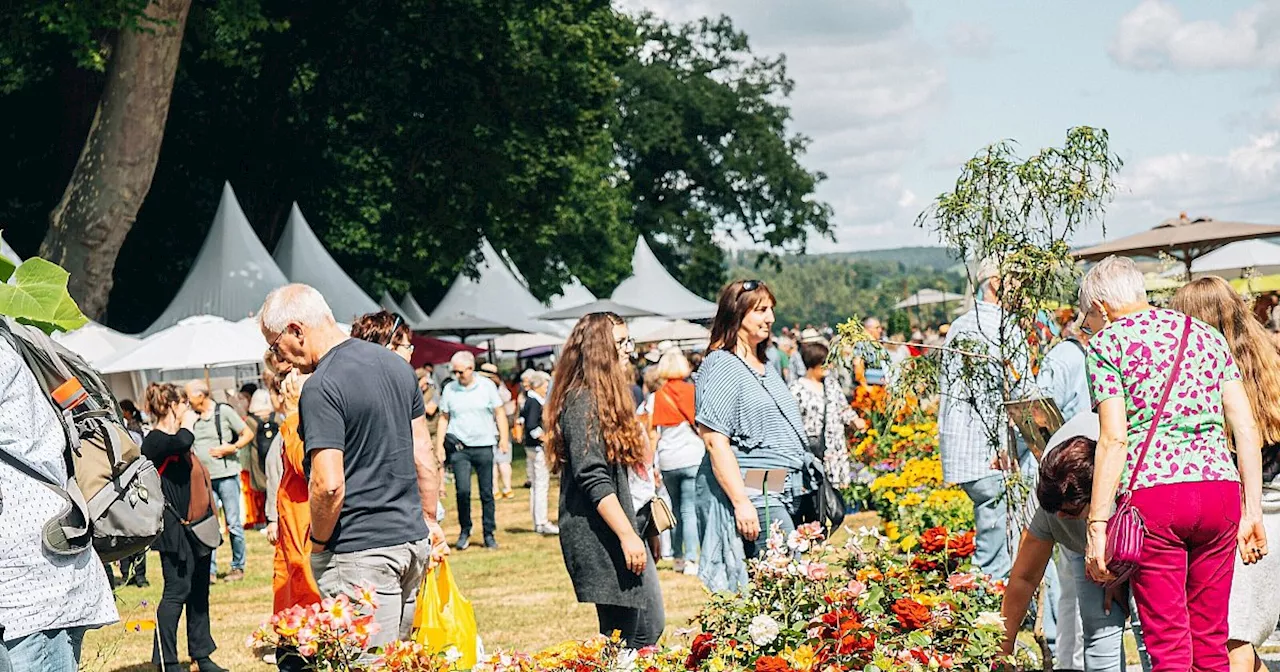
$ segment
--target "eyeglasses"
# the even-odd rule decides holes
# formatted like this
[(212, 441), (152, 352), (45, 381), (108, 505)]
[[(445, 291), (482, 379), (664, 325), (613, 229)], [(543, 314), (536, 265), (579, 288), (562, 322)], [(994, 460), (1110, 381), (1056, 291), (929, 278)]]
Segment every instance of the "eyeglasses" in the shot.
[(763, 281), (759, 280), (746, 280), (741, 282), (742, 290), (745, 292), (749, 292), (754, 291), (764, 285)]
[(403, 342), (396, 344), (397, 343), (388, 344), (388, 349), (395, 350), (405, 350), (410, 353), (414, 352), (415, 346), (410, 342)]
[(619, 352), (629, 355), (635, 352), (636, 343), (633, 338), (628, 337), (624, 339), (615, 340), (615, 344)]
[(274, 356), (279, 357), (281, 356), (278, 348), (278, 344), (281, 339), (288, 331), (288, 326), (286, 329), (281, 331), (273, 341), (269, 345), (269, 350)]

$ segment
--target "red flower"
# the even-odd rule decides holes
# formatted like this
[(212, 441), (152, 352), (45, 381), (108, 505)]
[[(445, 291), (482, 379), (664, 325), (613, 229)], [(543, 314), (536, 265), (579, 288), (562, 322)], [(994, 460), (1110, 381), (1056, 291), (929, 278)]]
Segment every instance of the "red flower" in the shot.
[(900, 598), (892, 605), (891, 610), (897, 618), (899, 623), (904, 630), (914, 630), (919, 629), (928, 624), (931, 618), (930, 609), (910, 598)]
[(699, 633), (690, 645), (690, 653), (685, 662), (685, 666), (687, 670), (695, 670), (714, 652), (715, 644), (713, 636), (708, 633)]
[(773, 656), (762, 656), (756, 660), (755, 668), (755, 672), (793, 672), (787, 663), (779, 657)]
[(936, 527), (925, 531), (921, 535), (919, 541), (921, 551), (927, 553), (936, 553), (942, 551), (947, 547), (948, 539), (948, 530), (944, 527)]
[(974, 555), (975, 551), (975, 532), (971, 530), (963, 534), (952, 537), (948, 543), (950, 557), (953, 559), (959, 559), (968, 558)]
[(932, 560), (928, 560), (920, 556), (916, 556), (912, 558), (911, 565), (912, 569), (922, 572), (933, 571), (939, 568), (939, 562)]

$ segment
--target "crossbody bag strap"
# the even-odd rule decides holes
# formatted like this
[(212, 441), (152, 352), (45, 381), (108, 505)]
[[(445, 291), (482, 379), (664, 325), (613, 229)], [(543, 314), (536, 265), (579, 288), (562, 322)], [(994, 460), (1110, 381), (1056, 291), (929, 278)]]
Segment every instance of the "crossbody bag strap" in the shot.
[(1188, 345), (1190, 331), (1193, 319), (1187, 315), (1179, 347), (1174, 362), (1172, 370), (1165, 384), (1160, 401), (1157, 405), (1141, 450), (1130, 475), (1127, 491), (1131, 492), (1137, 480), (1138, 473), (1144, 464), (1145, 458), (1150, 447), (1173, 386), (1179, 374), (1181, 365)]
[[(787, 425), (792, 429), (799, 439), (802, 453), (808, 454), (806, 447), (808, 444), (808, 440), (802, 431), (796, 427), (778, 401), (769, 391), (763, 377), (756, 373), (742, 358), (735, 354), (731, 353), (736, 360), (740, 362), (745, 369), (755, 378), (762, 388), (768, 398), (772, 400), (782, 416)], [(766, 364), (766, 376), (768, 369), (768, 364)]]

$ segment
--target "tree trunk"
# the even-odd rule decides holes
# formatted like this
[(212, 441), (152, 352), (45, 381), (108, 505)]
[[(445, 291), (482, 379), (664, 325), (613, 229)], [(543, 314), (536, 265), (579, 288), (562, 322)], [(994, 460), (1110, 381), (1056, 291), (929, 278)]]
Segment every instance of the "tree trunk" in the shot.
[(105, 86), (82, 150), (64, 194), (50, 216), (50, 226), (39, 255), (63, 266), (71, 275), (68, 289), (85, 314), (100, 319), (106, 310), (118, 253), (150, 188), (162, 143), (186, 21), (192, 0), (153, 0), (146, 11), (153, 20), (141, 29), (120, 29), (107, 69)]

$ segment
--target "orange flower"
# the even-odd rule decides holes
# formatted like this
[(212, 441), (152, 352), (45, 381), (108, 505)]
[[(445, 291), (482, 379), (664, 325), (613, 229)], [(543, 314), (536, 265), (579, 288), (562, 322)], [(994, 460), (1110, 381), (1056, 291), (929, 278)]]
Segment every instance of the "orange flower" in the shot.
[(939, 552), (945, 549), (948, 542), (948, 530), (944, 527), (937, 527), (924, 531), (920, 536), (920, 547), (922, 552), (931, 553)]
[(954, 559), (967, 558), (973, 556), (976, 550), (975, 543), (975, 532), (971, 530), (963, 534), (952, 537), (948, 542), (950, 557)]
[(871, 581), (882, 581), (884, 578), (883, 574), (875, 567), (865, 567), (858, 570), (856, 574), (857, 581), (864, 583)]
[(793, 672), (786, 661), (779, 657), (773, 656), (762, 656), (756, 660), (755, 668), (755, 672)]
[(918, 602), (909, 598), (900, 598), (893, 603), (891, 610), (904, 630), (914, 630), (919, 629), (928, 624), (931, 617), (929, 609)]

